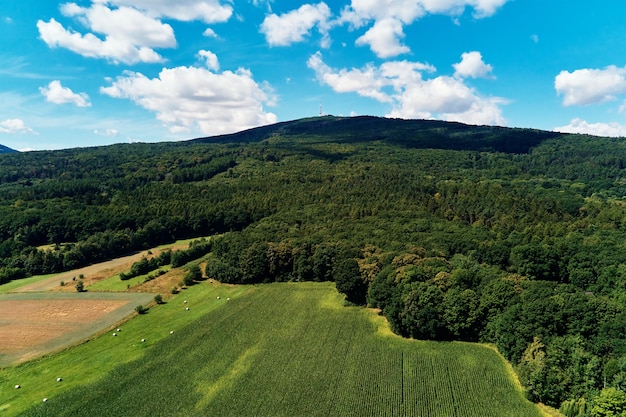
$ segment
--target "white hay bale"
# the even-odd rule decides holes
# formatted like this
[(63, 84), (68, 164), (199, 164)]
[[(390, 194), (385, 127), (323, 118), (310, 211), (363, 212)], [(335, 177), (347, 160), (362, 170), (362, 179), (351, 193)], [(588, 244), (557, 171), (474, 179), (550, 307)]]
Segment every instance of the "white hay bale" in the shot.
[(117, 336), (117, 333), (113, 333), (112, 336), (115, 336), (113, 337)]
[(184, 300), (185, 305), (188, 301), (186, 300)]
[(62, 378), (59, 377), (55, 380), (58, 382), (62, 382)]
[(220, 298), (220, 296), (217, 296), (218, 301)]
[(170, 334), (173, 334), (174, 333), (173, 329), (171, 332), (170, 330)]
[(188, 306), (186, 309), (188, 312), (190, 310)]
[(227, 301), (230, 301), (230, 298), (227, 298)]
[(43, 402), (47, 402), (48, 400), (48, 398), (43, 398)]
[(141, 339), (141, 341), (142, 343), (146, 341), (145, 339)]
[(117, 328), (117, 332), (121, 332), (121, 329), (119, 328)]
[(21, 387), (18, 383), (16, 386), (15, 384), (15, 389), (20, 389)]

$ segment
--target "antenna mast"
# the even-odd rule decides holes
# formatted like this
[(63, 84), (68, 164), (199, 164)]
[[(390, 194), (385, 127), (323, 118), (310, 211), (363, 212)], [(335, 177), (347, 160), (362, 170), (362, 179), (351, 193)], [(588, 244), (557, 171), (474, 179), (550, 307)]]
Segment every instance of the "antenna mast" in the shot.
[(319, 110), (319, 116), (322, 117), (323, 115), (322, 104), (320, 101)]

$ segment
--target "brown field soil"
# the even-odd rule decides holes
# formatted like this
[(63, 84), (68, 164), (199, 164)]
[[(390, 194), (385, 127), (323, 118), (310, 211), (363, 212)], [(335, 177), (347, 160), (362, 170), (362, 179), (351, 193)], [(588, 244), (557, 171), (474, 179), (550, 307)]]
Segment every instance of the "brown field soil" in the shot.
[(133, 313), (135, 307), (140, 304), (147, 305), (153, 298), (153, 294), (127, 293), (76, 293), (72, 294), (58, 293), (32, 294), (0, 294), (0, 367), (12, 365), (59, 350), (82, 341), (97, 333), (114, 325)]
[[(140, 260), (144, 257), (150, 258), (154, 256), (158, 256), (161, 252), (169, 249), (174, 250), (183, 249), (188, 247), (188, 243), (178, 243), (150, 250), (151, 254), (147, 250), (131, 255), (92, 265), (71, 271), (58, 274), (47, 279), (17, 288), (11, 292), (40, 292), (44, 291), (75, 292), (75, 281), (82, 275), (84, 276), (83, 280), (86, 287), (98, 281), (129, 270), (134, 263)], [(67, 284), (64, 286), (59, 285), (62, 281)]]

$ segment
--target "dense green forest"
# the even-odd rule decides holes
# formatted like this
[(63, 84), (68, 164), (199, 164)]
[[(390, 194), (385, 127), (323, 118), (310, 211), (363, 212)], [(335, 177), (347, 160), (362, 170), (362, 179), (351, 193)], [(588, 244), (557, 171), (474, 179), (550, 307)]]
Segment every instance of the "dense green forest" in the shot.
[(336, 118), (331, 116), (275, 124), (235, 134), (176, 143), (132, 144), (42, 152), (0, 154), (0, 282), (69, 269), (183, 238), (214, 235), (206, 274), (225, 283), (248, 283), (276, 281), (333, 280), (349, 302), (379, 308), (397, 334), (421, 339), (481, 341), (495, 344), (501, 353), (514, 364), (530, 398), (559, 408), (568, 416), (604, 416), (626, 408), (626, 143), (621, 139), (429, 121), (406, 121), (368, 117)]

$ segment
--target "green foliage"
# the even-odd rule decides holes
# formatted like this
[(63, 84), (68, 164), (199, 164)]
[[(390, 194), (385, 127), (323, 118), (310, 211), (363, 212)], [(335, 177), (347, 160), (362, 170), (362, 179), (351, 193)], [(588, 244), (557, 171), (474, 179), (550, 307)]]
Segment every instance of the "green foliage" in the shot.
[(602, 390), (599, 396), (595, 400), (591, 412), (591, 417), (622, 417), (626, 416), (626, 394), (625, 392), (615, 388), (607, 388)]
[(137, 313), (141, 315), (147, 313), (148, 309), (148, 308), (142, 305), (137, 305), (135, 308), (135, 310)]
[(76, 291), (78, 292), (82, 292), (86, 291), (84, 286), (84, 282), (82, 280), (78, 280), (75, 286)]
[(353, 259), (345, 259), (335, 265), (333, 269), (333, 276), (335, 280), (336, 287), (339, 292), (345, 295), (348, 302), (356, 304), (365, 304), (368, 286), (361, 276), (358, 263)]
[[(282, 281), (334, 281), (358, 302), (380, 308), (395, 331), (404, 336), (442, 340), (452, 339), (493, 343), (516, 367), (536, 337), (544, 344), (545, 362), (562, 370), (532, 373), (536, 399), (558, 406), (563, 401), (584, 396), (591, 403), (604, 382), (616, 388), (625, 388), (626, 373), (618, 363), (626, 354), (626, 205), (622, 196), (626, 195), (626, 144), (624, 140), (430, 121), (406, 121), (365, 117), (351, 118), (324, 117), (281, 123), (236, 134), (181, 143), (131, 144), (35, 153), (3, 154), (0, 158), (0, 283), (74, 268), (183, 238), (217, 236), (168, 255), (174, 268), (207, 256), (206, 276), (227, 283), (252, 283)], [(151, 258), (134, 265), (124, 276), (153, 267)], [(375, 256), (366, 253), (368, 248), (378, 248)]]

